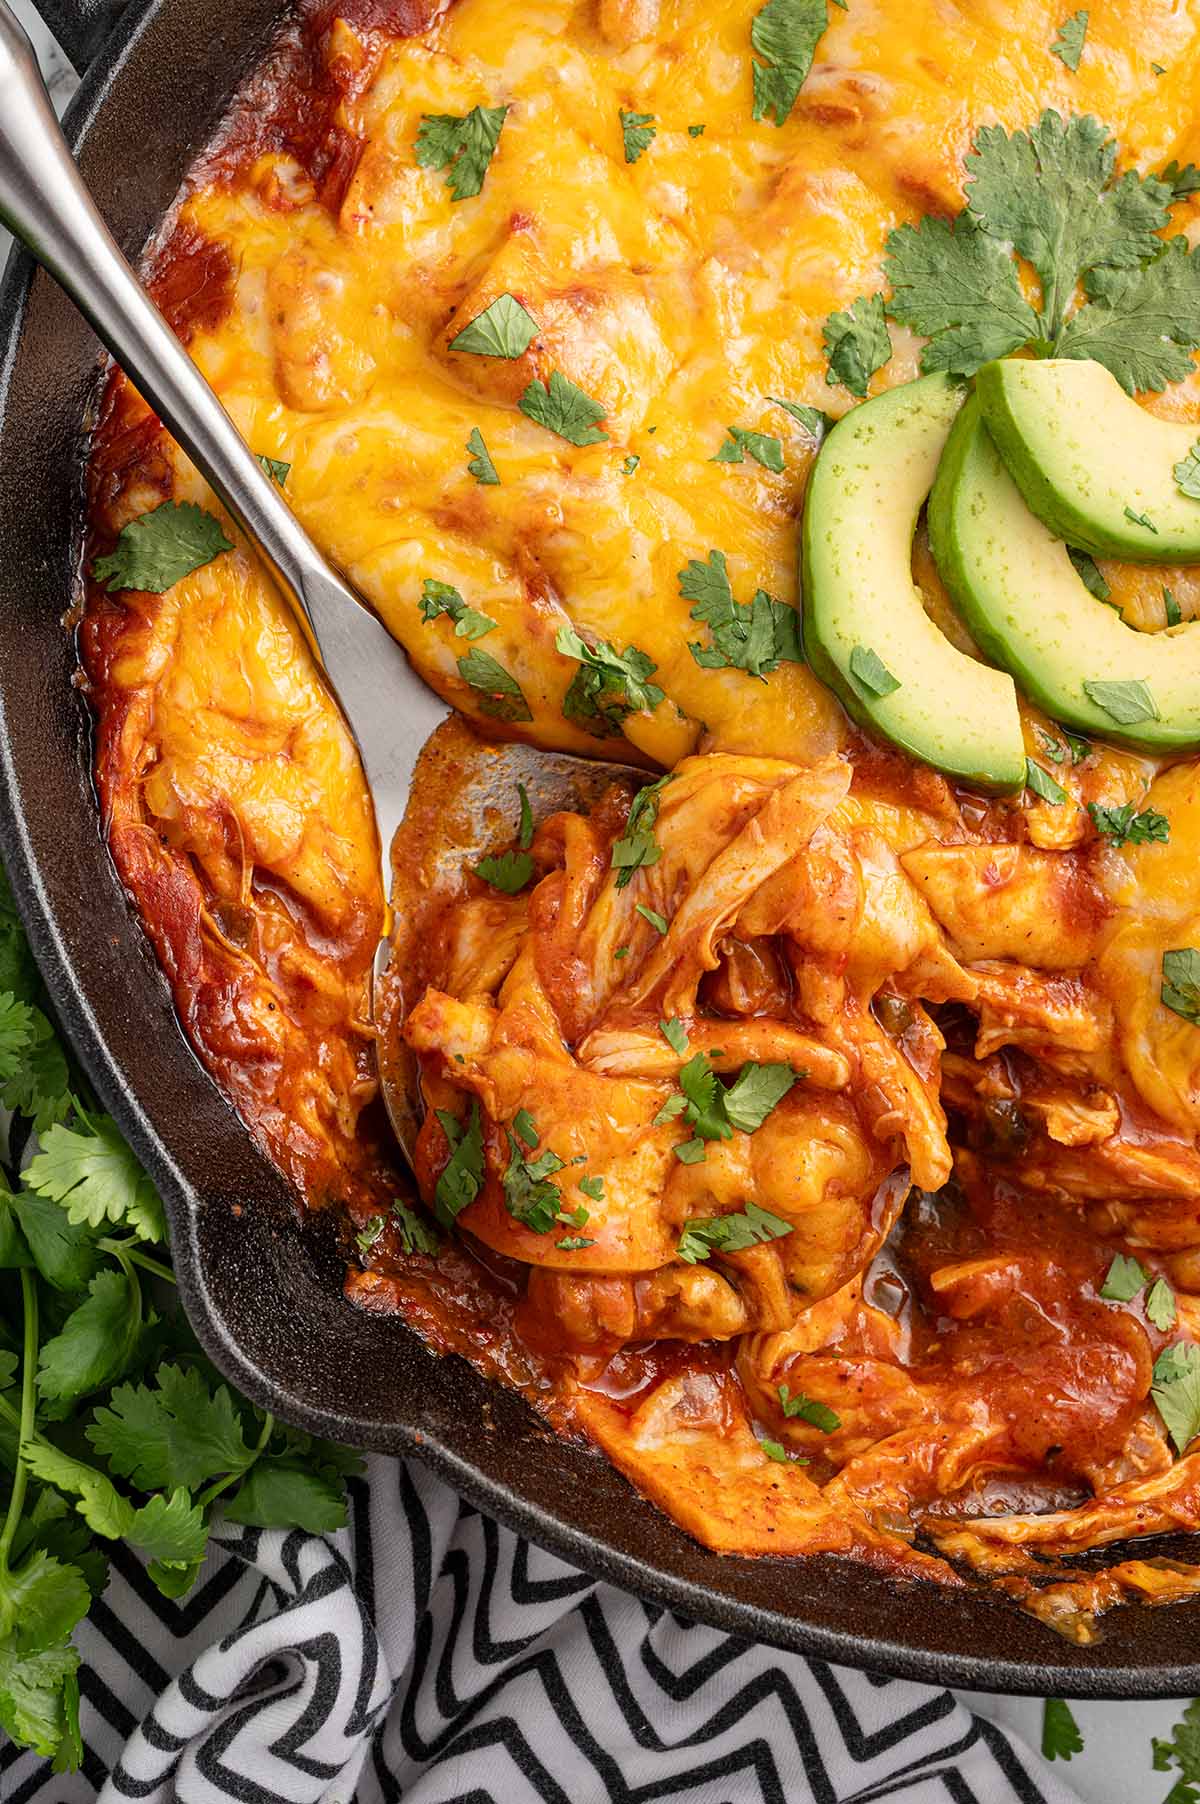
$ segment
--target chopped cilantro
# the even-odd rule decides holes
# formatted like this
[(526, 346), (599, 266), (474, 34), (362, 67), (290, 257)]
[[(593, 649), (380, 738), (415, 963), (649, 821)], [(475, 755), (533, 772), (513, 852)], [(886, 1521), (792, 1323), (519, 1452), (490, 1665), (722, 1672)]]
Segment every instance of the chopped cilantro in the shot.
[(1103, 1299), (1126, 1302), (1132, 1301), (1150, 1281), (1149, 1275), (1135, 1257), (1118, 1253), (1113, 1258), (1099, 1293)]
[(511, 360), (521, 357), (528, 349), (540, 329), (537, 323), (512, 294), (506, 292), (502, 294), (470, 322), (450, 341), (449, 350)]
[(465, 446), (469, 454), (468, 471), (480, 485), (495, 486), (500, 485), (500, 478), (486, 445), (478, 428), (472, 428)]
[(781, 407), (798, 422), (807, 435), (818, 445), (825, 434), (836, 422), (824, 411), (813, 406), (792, 402), (776, 396), (767, 396), (770, 402)]
[(429, 622), (446, 615), (454, 622), (455, 636), (474, 641), (484, 636), (496, 627), (496, 620), (470, 607), (456, 587), (433, 579), (424, 579), (419, 605), (422, 621)]
[(558, 1250), (572, 1251), (585, 1249), (595, 1244), (594, 1239), (576, 1236), (569, 1236), (556, 1241), (555, 1245)]
[(1046, 756), (1056, 765), (1061, 765), (1067, 757), (1067, 746), (1039, 727), (1035, 729), (1042, 749)]
[(439, 1177), (435, 1189), (435, 1213), (444, 1227), (451, 1228), (458, 1214), (476, 1199), (483, 1184), (484, 1170), (484, 1153), (479, 1102), (473, 1099), (466, 1127), (449, 1111), (437, 1110), (436, 1115), (451, 1148), (451, 1156)]
[(1160, 718), (1159, 709), (1147, 685), (1141, 680), (1134, 679), (1122, 681), (1085, 680), (1082, 686), (1087, 697), (1113, 720), (1124, 725), (1135, 724), (1144, 720)]
[(1062, 1759), (1068, 1761), (1075, 1755), (1083, 1751), (1084, 1741), (1071, 1710), (1063, 1700), (1056, 1698), (1048, 1698), (1044, 1701), (1041, 1751), (1044, 1758), (1048, 1760)]
[(533, 1150), (538, 1144), (539, 1136), (534, 1119), (527, 1109), (521, 1108), (513, 1119), (512, 1126), (517, 1135), (524, 1143), (528, 1149)]
[(1180, 624), (1182, 620), (1182, 615), (1180, 607), (1176, 598), (1171, 590), (1164, 586), (1163, 591), (1163, 600), (1166, 626), (1170, 628)]
[(631, 475), (635, 472), (641, 461), (639, 456), (635, 454), (629, 454), (623, 461), (622, 469), (624, 474)]
[(663, 690), (649, 681), (657, 667), (648, 655), (631, 645), (620, 654), (606, 640), (591, 646), (571, 625), (562, 625), (556, 634), (556, 647), (560, 654), (577, 660), (581, 666), (572, 679), (563, 700), (562, 714), (596, 738), (620, 736), (623, 721), (633, 712), (652, 712), (665, 699)]
[(580, 1178), (578, 1188), (593, 1201), (601, 1203), (604, 1199), (604, 1179), (600, 1176), (585, 1176)]
[(616, 888), (621, 889), (628, 885), (637, 869), (656, 864), (661, 856), (661, 849), (655, 841), (653, 830), (657, 820), (662, 788), (672, 779), (670, 773), (654, 783), (641, 788), (632, 800), (623, 835), (614, 842), (611, 854), (612, 868), (617, 871)]
[(742, 464), (746, 454), (763, 467), (775, 473), (780, 473), (785, 469), (782, 447), (779, 438), (730, 425), (726, 430), (726, 438), (711, 461), (726, 464)]
[(785, 124), (811, 68), (816, 48), (828, 22), (826, 0), (767, 0), (751, 26), (751, 44), (761, 61), (753, 60), (753, 118), (758, 121), (772, 116), (776, 127)]
[(778, 1463), (788, 1463), (792, 1458), (787, 1449), (780, 1443), (770, 1438), (759, 1436), (758, 1443), (764, 1455), (771, 1460)]
[(526, 416), (577, 447), (607, 441), (607, 434), (597, 429), (597, 422), (604, 418), (606, 409), (556, 370), (551, 373), (548, 386), (538, 379), (532, 381), (521, 396), (518, 406)]
[(834, 1432), (841, 1426), (841, 1417), (827, 1405), (809, 1397), (802, 1392), (792, 1395), (788, 1385), (782, 1384), (777, 1387), (779, 1400), (785, 1419), (799, 1418), (827, 1434)]
[(724, 1104), (726, 1115), (734, 1127), (746, 1133), (754, 1132), (797, 1081), (795, 1072), (785, 1063), (759, 1063), (746, 1062), (734, 1083), (725, 1091)]
[(365, 1254), (370, 1252), (382, 1234), (386, 1225), (385, 1217), (379, 1213), (369, 1218), (355, 1237), (355, 1243), (361, 1253)]
[(256, 454), (258, 461), (268, 476), (280, 487), (284, 487), (292, 467), (290, 462), (277, 460), (263, 454)]
[(1083, 50), (1090, 16), (1086, 10), (1078, 10), (1059, 26), (1058, 36), (1050, 48), (1050, 53), (1058, 58), (1072, 72), (1077, 72)]
[(499, 662), (478, 648), (473, 648), (468, 655), (457, 660), (458, 673), (480, 696), (479, 705), (481, 712), (493, 718), (516, 722), (532, 721), (533, 716), (520, 685)]
[(111, 592), (128, 589), (160, 594), (222, 553), (233, 549), (217, 519), (194, 503), (168, 501), (128, 522), (119, 532), (113, 552), (92, 560), (92, 577)]
[(762, 680), (783, 661), (802, 662), (796, 611), (758, 588), (750, 604), (735, 602), (729, 580), (725, 554), (711, 549), (706, 563), (693, 558), (678, 576), (680, 594), (695, 603), (689, 617), (710, 627), (713, 642), (708, 647), (689, 641), (690, 654), (702, 668), (739, 668)]
[(1166, 73), (1165, 66), (1153, 61), (1150, 66), (1154, 74), (1160, 77)]
[(534, 824), (531, 805), (526, 787), (523, 783), (518, 782), (516, 786), (518, 791), (519, 811), (518, 844), (522, 850), (527, 850), (531, 845), (534, 833)]
[(1087, 803), (1087, 810), (1099, 835), (1105, 838), (1116, 848), (1125, 844), (1168, 843), (1170, 830), (1168, 817), (1151, 809), (1135, 814), (1135, 803), (1128, 802), (1119, 807), (1109, 807), (1101, 804)]
[(722, 1253), (738, 1252), (785, 1236), (793, 1231), (793, 1224), (751, 1202), (747, 1202), (743, 1211), (709, 1218), (694, 1218), (686, 1223), (677, 1248), (677, 1255), (683, 1262), (691, 1264), (707, 1261), (713, 1252)]
[(420, 1215), (405, 1204), (402, 1199), (397, 1198), (392, 1203), (391, 1216), (405, 1253), (410, 1255), (416, 1253), (434, 1257), (441, 1249), (441, 1242), (436, 1232)]
[(861, 689), (866, 690), (872, 697), (883, 698), (897, 691), (902, 686), (872, 649), (861, 645), (856, 645), (852, 650), (849, 662), (850, 672)]
[(624, 159), (627, 165), (636, 163), (656, 137), (653, 114), (640, 114), (622, 109), (619, 114), (623, 139)]
[(1167, 1281), (1160, 1277), (1150, 1287), (1145, 1297), (1144, 1306), (1147, 1317), (1153, 1326), (1161, 1332), (1167, 1332), (1175, 1325), (1177, 1317), (1175, 1294)]
[(1189, 498), (1200, 499), (1200, 442), (1189, 450), (1185, 458), (1173, 466), (1173, 474), (1177, 487)]
[(1128, 506), (1124, 507), (1124, 516), (1130, 523), (1138, 525), (1157, 535), (1158, 529), (1147, 515), (1137, 513)]
[[(731, 1086), (722, 1085), (706, 1054), (698, 1051), (679, 1072), (680, 1097), (669, 1100), (655, 1120), (660, 1123), (679, 1116), (694, 1129), (692, 1139), (681, 1145), (699, 1149), (684, 1153), (677, 1145), (675, 1154), (689, 1163), (703, 1159), (703, 1142), (731, 1138), (735, 1129), (753, 1134), (796, 1082), (796, 1075), (787, 1064), (745, 1062)], [(682, 1056), (686, 1043), (676, 1049)]]
[(1155, 1362), (1150, 1395), (1157, 1407), (1176, 1451), (1182, 1455), (1200, 1430), (1200, 1347), (1188, 1342), (1177, 1342), (1162, 1351)]
[(687, 1034), (680, 1021), (676, 1017), (669, 1020), (662, 1020), (659, 1024), (661, 1033), (676, 1054), (682, 1058), (688, 1051), (689, 1043)]
[(1162, 1004), (1193, 1025), (1200, 1026), (1200, 951), (1194, 948), (1181, 948), (1165, 951), (1162, 958), (1162, 978), (1160, 997)]
[(447, 178), (453, 202), (479, 195), (505, 121), (508, 107), (485, 108), (477, 106), (464, 116), (442, 115), (422, 115), (415, 144), (416, 162), (422, 167), (448, 171)]
[(636, 912), (642, 916), (660, 935), (665, 935), (668, 930), (668, 923), (663, 915), (649, 908), (639, 902), (635, 907)]
[(706, 128), (704, 123), (693, 124), (688, 126), (688, 135), (693, 138), (697, 138), (703, 135)]
[(1026, 759), (1026, 784), (1030, 791), (1046, 802), (1055, 805), (1060, 805), (1071, 801), (1068, 793), (1043, 767), (1033, 760)]
[(528, 852), (508, 850), (501, 854), (485, 856), (474, 868), (475, 874), (492, 887), (506, 894), (515, 895), (528, 884), (534, 873), (533, 859)]
[(823, 330), (823, 340), (828, 366), (827, 383), (834, 386), (844, 386), (854, 395), (864, 399), (872, 375), (888, 361), (893, 351), (885, 317), (883, 297), (877, 294), (870, 297), (858, 297), (847, 310), (833, 312), (826, 321)]
[(1159, 174), (1158, 179), (1170, 189), (1172, 202), (1186, 198), (1200, 190), (1200, 169), (1192, 163), (1182, 167), (1173, 159)]
[(1092, 755), (1092, 747), (1090, 741), (1063, 728), (1064, 737), (1071, 752), (1073, 763), (1080, 764)]
[(1068, 556), (1077, 573), (1091, 595), (1101, 601), (1107, 601), (1111, 593), (1110, 587), (1092, 556), (1084, 551), (1068, 546)]
[(562, 1191), (549, 1180), (565, 1168), (565, 1161), (548, 1148), (535, 1159), (528, 1159), (515, 1135), (506, 1128), (511, 1157), (502, 1179), (506, 1208), (515, 1219), (535, 1233), (548, 1233), (555, 1225), (563, 1206)]

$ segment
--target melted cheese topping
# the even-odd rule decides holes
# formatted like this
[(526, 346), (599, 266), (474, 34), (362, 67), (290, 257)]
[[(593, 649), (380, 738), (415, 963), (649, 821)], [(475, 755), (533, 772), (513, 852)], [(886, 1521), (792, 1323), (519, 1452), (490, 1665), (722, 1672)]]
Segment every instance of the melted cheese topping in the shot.
[[(1027, 745), (1079, 803), (1147, 802), (1171, 815), (1172, 844), (1106, 852), (1080, 807), (983, 803), (865, 742), (803, 665), (785, 662), (766, 679), (697, 665), (679, 571), (719, 549), (742, 602), (759, 587), (794, 605), (797, 522), (814, 447), (780, 400), (841, 413), (851, 398), (826, 380), (822, 322), (880, 284), (883, 244), (895, 224), (961, 206), (962, 159), (979, 125), (1028, 126), (1046, 106), (1097, 115), (1142, 168), (1199, 159), (1200, 4), (1123, 0), (1093, 11), (1077, 74), (1050, 55), (1062, 0), (856, 0), (832, 17), (792, 116), (782, 128), (751, 120), (750, 28), (760, 0), (461, 0), (407, 40), (354, 24), (356, 0), (345, 19), (307, 21), (303, 52), (253, 83), (215, 154), (200, 165), (153, 266), (158, 296), (255, 450), (291, 464), (286, 494), (307, 528), (370, 598), (431, 684), (486, 727), (450, 620), (421, 620), (422, 583), (447, 582), (498, 624), (481, 644), (522, 686), (539, 744), (596, 750), (562, 705), (577, 665), (554, 648), (562, 624), (648, 655), (667, 699), (623, 722), (631, 757), (667, 767), (699, 751), (662, 817), (669, 852), (628, 891), (599, 893), (616, 816), (542, 830), (536, 898), (510, 902), (429, 864), (434, 829), (467, 759), (432, 764), (412, 832), (400, 928), (429, 992), (410, 1025), (430, 1096), (485, 1098), (493, 1169), (469, 1224), (478, 1239), (533, 1269), (523, 1302), (457, 1246), (436, 1262), (404, 1256), (392, 1225), (348, 1289), (364, 1306), (400, 1308), (431, 1339), (572, 1413), (640, 1486), (712, 1545), (746, 1551), (839, 1548), (953, 1580), (887, 1529), (910, 1508), (983, 1510), (992, 1472), (1030, 1486), (1001, 1500), (1017, 1514), (933, 1535), (1071, 1634), (1122, 1593), (1165, 1599), (1197, 1581), (1139, 1563), (1041, 1593), (1025, 1545), (1060, 1554), (1129, 1531), (1200, 1522), (1189, 1461), (1173, 1462), (1146, 1396), (1159, 1334), (1094, 1297), (1115, 1242), (1200, 1292), (1200, 1072), (1195, 1030), (1158, 1001), (1162, 951), (1200, 941), (1193, 896), (1196, 772), (1102, 749), (1076, 767), (1046, 721), (1025, 710)], [(333, 1194), (361, 1221), (395, 1192), (358, 1114), (374, 1089), (363, 985), (382, 917), (370, 811), (352, 746), (293, 621), (241, 548), (159, 596), (91, 592), (81, 640), (98, 716), (97, 777), (114, 857), (158, 947), (189, 1034), (264, 1144), (313, 1202)], [(745, 907), (746, 944), (714, 942), (682, 987), (695, 1032), (761, 1059), (793, 1052), (810, 1074), (758, 1137), (683, 1169), (654, 1113), (675, 1074), (653, 1029), (659, 993), (620, 988), (658, 954), (634, 902), (712, 905), (710, 868), (740, 828), (730, 797), (778, 792), (801, 821), (823, 782), (854, 768), (808, 867), (797, 851)], [(587, 1265), (516, 1223), (497, 1198), (502, 1124), (526, 1095), (564, 1140), (614, 1169)], [(170, 494), (215, 504), (127, 383), (112, 382), (91, 470), (96, 541)], [(413, 154), (422, 116), (509, 108), (480, 196), (460, 202)], [(749, 1189), (795, 1217), (794, 1237), (723, 1266), (680, 1267), (673, 1248), (687, 1218), (736, 1209)], [(576, 449), (519, 412), (525, 386), (556, 369), (604, 406), (605, 442)], [(916, 1201), (889, 1237), (908, 1169), (932, 1189), (949, 1162), (939, 1094), (1024, 1192), (959, 1155), (968, 1200)], [(452, 338), (502, 292), (518, 297), (540, 329), (519, 360), (455, 353)], [(1164, 581), (1188, 618), (1200, 613), (1200, 573), (1104, 568), (1133, 623), (1161, 626)], [(779, 437), (784, 471), (713, 461), (729, 425)], [(1032, 1413), (1012, 1361), (1034, 1320), (1048, 1402)], [(779, 1379), (837, 1407), (834, 1438), (780, 1408)], [(935, 619), (963, 642), (920, 537), (913, 566)], [(623, 157), (620, 109), (654, 116), (655, 140), (633, 165)], [(946, 1047), (921, 1000), (970, 1007), (974, 1021)], [(894, 355), (875, 386), (915, 375), (920, 345), (893, 326)], [(480, 431), (501, 479), (483, 487), (467, 471), (467, 437)], [(1196, 378), (1147, 405), (1200, 419)], [(764, 1462), (754, 1421), (815, 1467)], [(447, 1150), (430, 1118), (422, 1152), (427, 1188)], [(579, 945), (549, 916), (575, 885)], [(797, 951), (786, 969), (769, 947), (786, 917)], [(883, 1033), (874, 1011), (881, 992), (910, 1025)], [(609, 961), (621, 934), (638, 952), (623, 972)], [(1180, 1294), (1181, 1332), (1200, 1322), (1193, 1296)], [(663, 951), (661, 983), (683, 982)]]

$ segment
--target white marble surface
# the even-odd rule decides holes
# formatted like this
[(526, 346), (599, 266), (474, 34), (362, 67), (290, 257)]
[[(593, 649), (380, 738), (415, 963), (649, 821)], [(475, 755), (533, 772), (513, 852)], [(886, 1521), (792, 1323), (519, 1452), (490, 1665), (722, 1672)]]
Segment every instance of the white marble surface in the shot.
[[(1072, 1706), (1085, 1739), (1085, 1751), (1068, 1765), (1059, 1764), (1055, 1770), (1075, 1787), (1086, 1804), (1161, 1804), (1171, 1787), (1171, 1776), (1154, 1773), (1151, 1766), (1151, 1737), (1168, 1734), (1180, 1711), (1178, 1703), (1139, 1704), (1084, 1703)], [(75, 75), (41, 22), (29, 0), (9, 0), (36, 43), (54, 100), (61, 110), (77, 86)], [(967, 1694), (972, 1706), (1019, 1732), (1032, 1747), (1041, 1745), (1041, 1701), (980, 1694)], [(0, 255), (3, 250), (3, 237), (0, 233)]]

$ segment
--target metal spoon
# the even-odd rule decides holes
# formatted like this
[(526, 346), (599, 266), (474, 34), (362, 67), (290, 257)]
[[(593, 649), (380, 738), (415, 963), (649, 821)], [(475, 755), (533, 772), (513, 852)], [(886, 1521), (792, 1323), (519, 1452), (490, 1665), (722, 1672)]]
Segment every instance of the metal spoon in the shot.
[[(0, 0), (0, 222), (7, 226), (72, 299), (257, 549), (282, 592), (312, 630), (328, 683), (356, 740), (374, 804), (385, 896), (391, 891), (389, 848), (407, 806), (415, 764), (429, 737), (450, 710), (414, 673), (404, 652), (360, 596), (317, 549), (241, 436), (219, 400), (146, 294), (105, 225), (76, 169), (42, 81), (31, 44), (7, 5)], [(477, 841), (455, 848), (465, 862), (473, 862), (496, 843), (495, 803), (502, 790), (515, 799), (517, 778), (525, 782), (536, 808), (587, 806), (607, 779), (642, 775), (629, 767), (509, 745), (493, 749), (488, 782), (476, 786), (468, 813)], [(411, 1064), (379, 1059), (381, 1082), (393, 1129), (410, 1164), (421, 1111)], [(376, 982), (388, 962), (386, 939), (375, 960)]]

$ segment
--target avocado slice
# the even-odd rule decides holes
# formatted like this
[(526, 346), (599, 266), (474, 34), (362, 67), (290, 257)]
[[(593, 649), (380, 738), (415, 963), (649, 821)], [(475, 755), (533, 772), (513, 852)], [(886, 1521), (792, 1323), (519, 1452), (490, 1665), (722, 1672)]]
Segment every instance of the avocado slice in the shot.
[(1015, 689), (1010, 677), (956, 650), (929, 617), (911, 575), (912, 542), (919, 511), (926, 498), (964, 391), (945, 376), (936, 373), (889, 391), (854, 408), (827, 435), (808, 483), (802, 534), (803, 627), (805, 651), (814, 672), (834, 690), (853, 717), (919, 759), (973, 785), (996, 791), (1016, 790), (1024, 783), (1025, 759)]
[(1197, 425), (1160, 420), (1137, 404), (1102, 365), (1092, 361), (1007, 359), (984, 366), (977, 375), (976, 388), (986, 425), (1028, 506), (1051, 531), (1078, 549), (1140, 563), (1176, 563), (1200, 560), (1200, 501), (1182, 494), (1172, 472), (1200, 438)]
[(927, 514), (933, 553), (945, 584), (982, 651), (1012, 672), (1023, 692), (1053, 717), (1082, 732), (1150, 751), (1176, 751), (1200, 746), (1200, 621), (1151, 634), (1127, 626), (1116, 610), (1093, 598), (1076, 572), (1065, 545), (1027, 508), (983, 422), (980, 400), (973, 396), (958, 415), (939, 466)]

